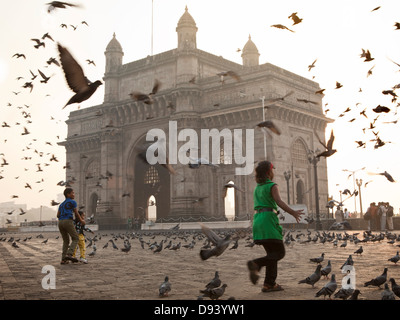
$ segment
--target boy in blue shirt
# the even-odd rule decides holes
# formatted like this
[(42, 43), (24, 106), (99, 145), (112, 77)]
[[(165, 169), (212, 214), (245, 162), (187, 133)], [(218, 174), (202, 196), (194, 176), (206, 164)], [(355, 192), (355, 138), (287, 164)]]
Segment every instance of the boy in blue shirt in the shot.
[[(58, 226), (60, 232), (62, 237), (63, 241), (62, 257), (61, 264), (65, 264), (70, 261), (74, 262), (78, 262), (78, 260), (72, 256), (75, 249), (79, 241), (79, 237), (73, 222), (74, 216), (80, 221), (82, 225), (85, 225), (85, 221), (82, 219), (78, 213), (76, 200), (74, 200), (75, 196), (74, 190), (71, 188), (66, 188), (64, 191), (65, 201), (60, 204), (57, 214), (57, 218), (59, 219)], [(70, 242), (70, 236), (72, 241)]]

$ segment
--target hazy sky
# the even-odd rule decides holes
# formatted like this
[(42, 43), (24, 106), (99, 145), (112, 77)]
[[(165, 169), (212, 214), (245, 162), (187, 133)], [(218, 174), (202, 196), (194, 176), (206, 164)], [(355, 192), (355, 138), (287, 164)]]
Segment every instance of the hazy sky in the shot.
[[(370, 201), (390, 201), (398, 212), (400, 205), (399, 183), (390, 183), (385, 177), (370, 175), (366, 172), (389, 172), (395, 180), (400, 179), (400, 170), (398, 163), (400, 141), (399, 124), (384, 123), (397, 120), (397, 102), (392, 102), (392, 96), (382, 94), (382, 90), (389, 90), (400, 82), (400, 68), (388, 59), (400, 63), (400, 31), (395, 28), (395, 22), (400, 22), (400, 4), (398, 0), (373, 1), (359, 0), (330, 2), (289, 0), (274, 1), (262, 0), (154, 0), (154, 55), (177, 47), (176, 25), (187, 6), (197, 25), (197, 48), (241, 64), (242, 60), (237, 48), (242, 49), (250, 34), (260, 53), (260, 64), (268, 62), (317, 82), (326, 89), (322, 107), (329, 110), (326, 115), (336, 121), (327, 126), (326, 137), (332, 128), (336, 137), (334, 147), (339, 151), (328, 159), (329, 193), (338, 199), (340, 190), (349, 189), (353, 192), (353, 181), (343, 169), (354, 170), (367, 167), (357, 173), (357, 178), (362, 178), (363, 182), (371, 181), (362, 191), (364, 213)], [(5, 159), (10, 164), (0, 167), (0, 202), (11, 201), (14, 194), (16, 203), (27, 203), (28, 208), (48, 205), (64, 189), (56, 184), (65, 178), (65, 149), (56, 144), (66, 138), (69, 112), (77, 109), (77, 105), (61, 109), (73, 94), (66, 84), (62, 70), (55, 65), (47, 66), (46, 61), (51, 57), (57, 58), (56, 41), (66, 46), (83, 67), (86, 75), (93, 81), (103, 78), (105, 66), (104, 51), (114, 32), (124, 51), (124, 63), (144, 58), (151, 53), (151, 0), (101, 0), (75, 1), (81, 8), (58, 9), (48, 15), (46, 1), (32, 0), (15, 0), (7, 3), (0, 12), (0, 36), (2, 43), (0, 54), (0, 122), (9, 124), (10, 128), (0, 127), (0, 163)], [(39, 69), (51, 78), (47, 84), (40, 83), (40, 75), (33, 81), (33, 91), (21, 87), (32, 78), (30, 70), (37, 75)], [(80, 104), (81, 108), (102, 104), (105, 87), (100, 87), (90, 100)], [(371, 110), (379, 105), (389, 107), (391, 112), (378, 116), (374, 130), (366, 129), (378, 114)], [(47, 31), (56, 42), (45, 39), (46, 48), (34, 49), (32, 38), (41, 38)], [(376, 150), (373, 130), (383, 141), (392, 142)], [(360, 56), (362, 49), (369, 50), (374, 60), (366, 62)], [(295, 26), (288, 16), (295, 12), (303, 21)], [(274, 28), (273, 24), (282, 24), (296, 32)], [(344, 202), (350, 211), (354, 211), (354, 199)], [(367, 141), (366, 148), (357, 148), (356, 140)], [(16, 52), (25, 54), (27, 59), (12, 57)], [(86, 64), (86, 59), (94, 59), (96, 66)], [(308, 66), (316, 59), (315, 67), (309, 73)], [(21, 136), (25, 126), (31, 134)], [(49, 161), (54, 153), (59, 162)], [(344, 86), (335, 90), (337, 80)], [(348, 108), (352, 109), (342, 117), (338, 117)], [(368, 119), (359, 114), (365, 109)], [(59, 27), (63, 23), (67, 24), (67, 29)], [(372, 67), (372, 75), (366, 76)], [(71, 25), (78, 26), (74, 32)], [(26, 187), (28, 182), (32, 189)], [(25, 79), (16, 80), (20, 76)]]

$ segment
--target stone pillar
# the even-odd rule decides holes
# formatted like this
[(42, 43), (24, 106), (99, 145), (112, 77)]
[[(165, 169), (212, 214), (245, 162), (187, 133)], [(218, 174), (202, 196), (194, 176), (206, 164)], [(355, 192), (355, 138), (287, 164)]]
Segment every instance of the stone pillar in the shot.
[(98, 218), (97, 218), (99, 225), (116, 226), (126, 223), (125, 219), (122, 218), (120, 202), (121, 193), (120, 157), (122, 153), (120, 149), (121, 144), (120, 139), (120, 133), (118, 129), (114, 128), (104, 129), (100, 134), (101, 143), (100, 164), (100, 183), (102, 186), (100, 189), (101, 200), (98, 206)]

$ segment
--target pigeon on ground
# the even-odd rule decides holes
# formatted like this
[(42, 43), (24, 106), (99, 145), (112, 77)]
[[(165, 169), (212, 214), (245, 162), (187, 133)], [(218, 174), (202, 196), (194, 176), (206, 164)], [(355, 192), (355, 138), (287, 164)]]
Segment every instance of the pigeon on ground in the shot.
[(399, 251), (397, 251), (396, 255), (388, 259), (388, 261), (392, 262), (396, 264), (397, 264), (397, 263), (400, 259)]
[(58, 44), (58, 50), (60, 55), (60, 59), (67, 83), (71, 90), (75, 92), (75, 94), (67, 103), (63, 108), (70, 104), (83, 102), (91, 97), (97, 89), (103, 83), (99, 80), (95, 81), (94, 83), (90, 82), (84, 74), (82, 67), (78, 63), (73, 57), (67, 49)]
[(329, 259), (328, 262), (327, 266), (325, 266), (325, 267), (321, 269), (321, 276), (325, 276), (325, 278), (328, 278), (329, 273), (332, 271), (331, 261)]
[(122, 252), (126, 252), (126, 253), (130, 251), (131, 249), (131, 245), (129, 241), (124, 241), (124, 248), (121, 249)]
[(159, 244), (153, 252), (153, 253), (157, 253), (162, 251), (163, 247), (163, 244), (164, 240), (161, 240), (160, 244)]
[(360, 248), (355, 251), (354, 253), (356, 254), (360, 254), (360, 256), (363, 252), (363, 249), (361, 245)]
[(356, 289), (354, 291), (348, 300), (358, 300), (358, 296), (361, 294), (360, 290)]
[(94, 256), (96, 254), (97, 248), (95, 244), (93, 246), (93, 251), (88, 254), (90, 256)]
[(349, 255), (349, 256), (342, 266), (340, 268), (341, 270), (344, 266), (348, 265), (350, 266), (354, 265), (354, 262), (352, 258), (352, 255)]
[(316, 293), (315, 297), (320, 297), (318, 296), (324, 295), (324, 300), (327, 294), (331, 300), (331, 295), (336, 291), (337, 287), (336, 279), (335, 278), (335, 274), (332, 274), (331, 279), (331, 281), (329, 282), (322, 288)]
[(208, 289), (213, 289), (219, 287), (221, 285), (221, 281), (219, 277), (219, 272), (217, 271), (216, 270), (214, 278), (206, 285), (207, 290)]
[(396, 296), (400, 298), (400, 285), (396, 284), (395, 280), (394, 278), (390, 278), (389, 280), (391, 283), (391, 287), (393, 292)]
[(171, 285), (169, 281), (169, 277), (167, 276), (166, 276), (163, 283), (160, 285), (159, 290), (159, 297), (164, 297), (168, 296), (170, 291), (171, 291)]
[(209, 228), (205, 226), (206, 225), (200, 223), (202, 231), (207, 237), (214, 245), (215, 246), (210, 249), (201, 249), (200, 254), (200, 256), (202, 260), (206, 260), (213, 256), (220, 256), (227, 248), (231, 242), (232, 241), (230, 238), (230, 234), (229, 234), (224, 238), (219, 237), (216, 233)]
[(384, 291), (381, 292), (381, 300), (397, 300), (395, 299), (395, 295), (389, 288), (389, 287), (388, 283), (385, 283), (384, 286)]
[(339, 291), (334, 294), (334, 298), (345, 300), (352, 296), (353, 292), (354, 294), (354, 289), (352, 288), (341, 288)]
[(110, 241), (113, 247), (113, 249), (119, 250), (118, 249), (118, 248), (112, 239), (111, 240), (110, 238), (109, 243)]
[(364, 287), (366, 287), (370, 285), (374, 286), (378, 286), (380, 289), (380, 286), (386, 282), (387, 278), (387, 272), (388, 268), (384, 268), (384, 269), (383, 273), (379, 276), (371, 280), (364, 283)]
[(320, 280), (321, 276), (321, 268), (322, 268), (321, 264), (318, 264), (314, 273), (309, 276), (305, 279), (298, 282), (299, 284), (303, 283), (310, 284), (313, 288), (314, 286), (314, 284)]
[(311, 262), (320, 263), (324, 260), (324, 255), (326, 254), (322, 253), (320, 257), (315, 258), (311, 258), (310, 260)]
[(213, 300), (218, 300), (224, 293), (227, 286), (227, 284), (223, 284), (221, 287), (212, 289), (210, 291), (210, 298)]

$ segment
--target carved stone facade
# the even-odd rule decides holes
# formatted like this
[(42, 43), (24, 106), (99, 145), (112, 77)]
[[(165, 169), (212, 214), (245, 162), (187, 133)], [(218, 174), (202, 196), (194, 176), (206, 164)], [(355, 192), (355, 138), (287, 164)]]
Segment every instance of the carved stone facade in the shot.
[[(308, 150), (323, 149), (313, 131), (321, 137), (325, 136), (326, 124), (331, 121), (322, 113), (322, 97), (314, 93), (320, 89), (317, 83), (268, 63), (259, 65), (259, 52), (250, 37), (243, 50), (241, 65), (198, 49), (196, 43), (197, 26), (186, 8), (177, 26), (178, 45), (175, 49), (136, 61), (124, 64), (122, 60), (124, 54), (115, 34), (106, 49), (105, 92), (103, 104), (71, 112), (68, 121), (68, 137), (61, 145), (65, 146), (70, 167), (66, 171), (67, 179), (75, 179), (74, 186), (79, 204), (86, 206), (87, 215), (95, 214), (100, 222), (124, 224), (128, 218), (148, 219), (149, 197), (154, 195), (158, 219), (168, 220), (173, 218), (206, 217), (222, 218), (225, 212), (223, 185), (232, 180), (243, 192), (235, 191), (235, 216), (240, 217), (252, 212), (253, 201), (254, 175), (235, 175), (236, 164), (221, 150), (221, 161), (218, 168), (203, 166), (195, 170), (184, 164), (172, 165), (178, 174), (172, 175), (161, 165), (150, 166), (138, 158), (135, 147), (142, 144), (148, 131), (153, 128), (161, 128), (168, 134), (170, 121), (176, 121), (178, 132), (186, 127), (196, 130), (200, 138), (200, 129), (253, 129), (263, 119), (262, 96), (267, 104), (265, 118), (274, 122), (282, 130), (280, 136), (267, 132), (267, 159), (273, 162), (276, 169), (275, 181), (279, 184), (282, 198), (287, 201), (286, 183), (283, 173), (288, 170), (292, 172), (289, 189), (291, 202), (306, 204), (310, 212), (315, 212), (315, 193), (309, 191), (314, 185), (313, 169), (307, 159)], [(328, 188), (326, 160), (322, 158), (318, 165), (319, 200), (321, 212), (326, 212), (325, 203), (328, 196)], [(150, 92), (156, 79), (161, 82), (160, 90), (153, 98), (155, 103), (148, 105), (130, 98), (131, 91)], [(264, 160), (264, 138), (262, 130), (254, 129), (254, 160)], [(216, 74), (227, 70), (236, 72), (240, 77), (240, 82), (228, 76), (222, 79)], [(267, 101), (281, 97), (292, 91), (291, 95), (272, 104)], [(313, 101), (308, 104), (298, 99)], [(179, 141), (178, 148), (185, 143)]]

